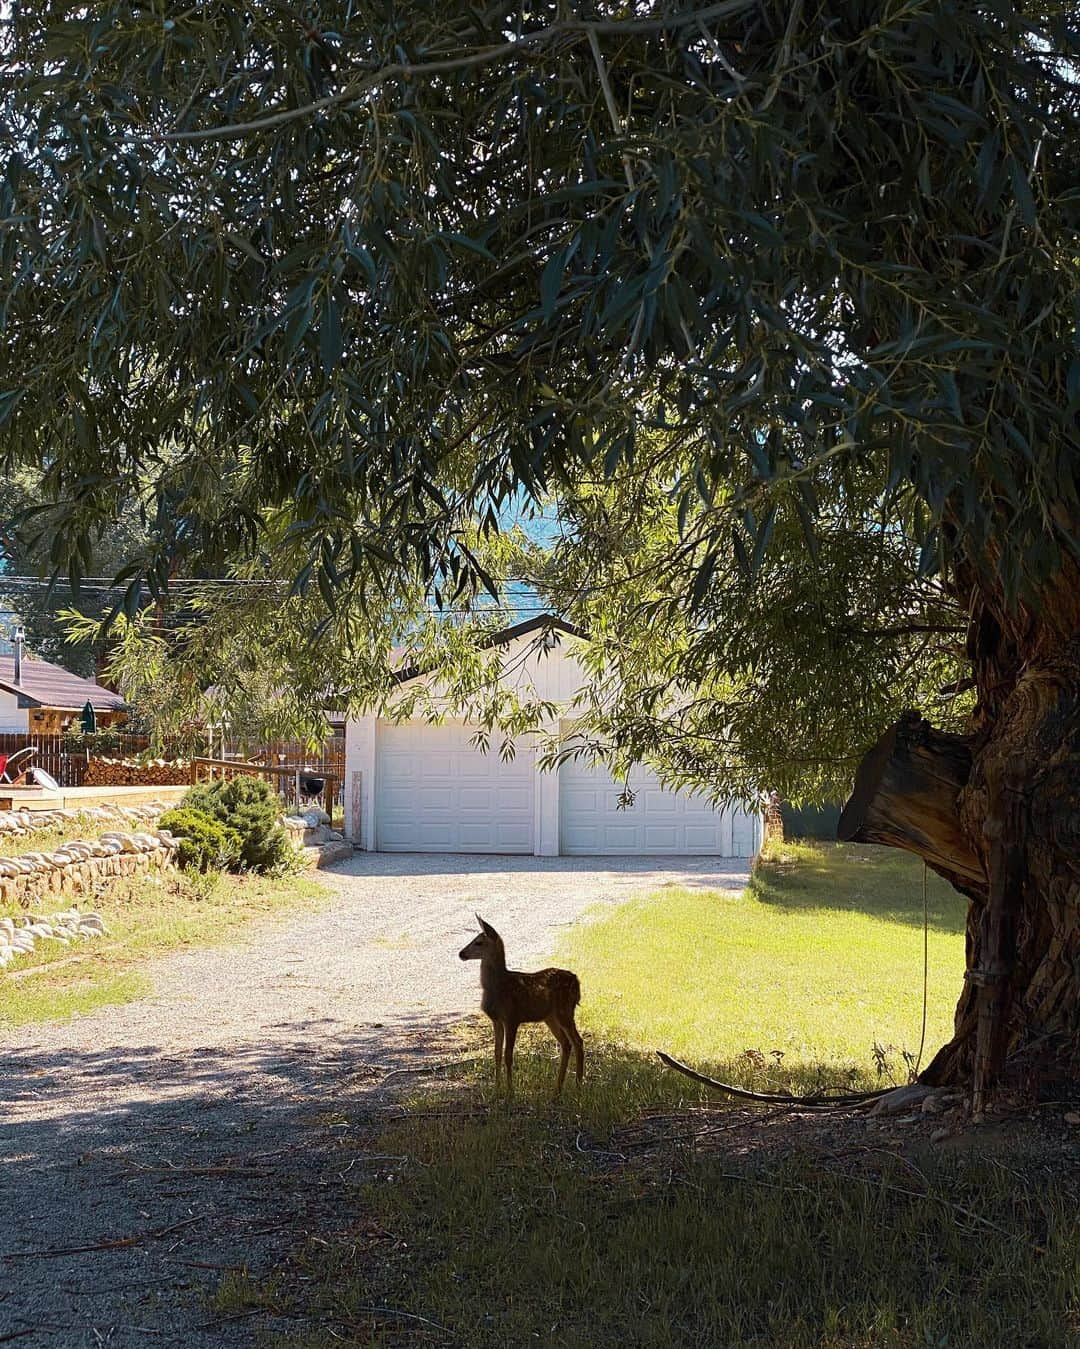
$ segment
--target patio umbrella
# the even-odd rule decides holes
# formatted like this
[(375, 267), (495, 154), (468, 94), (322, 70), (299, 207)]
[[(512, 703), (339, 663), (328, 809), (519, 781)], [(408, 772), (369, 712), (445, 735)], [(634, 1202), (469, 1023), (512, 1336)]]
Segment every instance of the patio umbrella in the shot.
[(88, 699), (85, 704), (81, 714), (81, 724), (82, 730), (86, 733), (92, 733), (96, 732), (96, 711), (91, 701)]

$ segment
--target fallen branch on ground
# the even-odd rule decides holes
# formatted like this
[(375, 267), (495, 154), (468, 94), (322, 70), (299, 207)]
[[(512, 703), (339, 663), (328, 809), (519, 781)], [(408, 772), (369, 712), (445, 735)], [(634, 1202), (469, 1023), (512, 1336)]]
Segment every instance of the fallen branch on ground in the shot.
[(203, 1220), (204, 1215), (200, 1215), (160, 1229), (155, 1229), (131, 1236), (108, 1241), (64, 1248), (57, 1248), (5, 1253), (0, 1258), (7, 1260), (59, 1257), (69, 1255), (127, 1248), (149, 1240), (157, 1240)]
[[(429, 1326), (452, 1337), (453, 1333), (449, 1328), (434, 1320), (422, 1315), (395, 1308), (374, 1306), (361, 1306), (353, 1309), (355, 1315), (408, 1320)], [(331, 1318), (320, 1323), (327, 1326), (340, 1326), (347, 1329), (364, 1330), (368, 1328), (356, 1321)]]
[(142, 1164), (125, 1159), (129, 1168), (139, 1177), (155, 1175), (165, 1178), (177, 1178), (182, 1176), (203, 1177), (226, 1176), (237, 1176), (247, 1178), (262, 1178), (276, 1174), (271, 1168), (242, 1165), (232, 1166), (226, 1165), (176, 1166), (172, 1165), (154, 1166)]
[(786, 1106), (795, 1109), (823, 1110), (856, 1107), (870, 1102), (890, 1093), (894, 1087), (865, 1092), (830, 1095), (824, 1094), (797, 1096), (787, 1092), (767, 1093), (756, 1092), (719, 1081), (693, 1069), (662, 1051), (657, 1050), (657, 1055), (665, 1065), (700, 1083), (739, 1099), (765, 1104)]
[(486, 1053), (478, 1053), (466, 1057), (451, 1059), (445, 1059), (434, 1063), (403, 1067), (391, 1071), (376, 1085), (375, 1089), (380, 1090), (394, 1077), (402, 1075), (435, 1073), (445, 1069), (467, 1066), (471, 1064), (485, 1060), (489, 1057)]

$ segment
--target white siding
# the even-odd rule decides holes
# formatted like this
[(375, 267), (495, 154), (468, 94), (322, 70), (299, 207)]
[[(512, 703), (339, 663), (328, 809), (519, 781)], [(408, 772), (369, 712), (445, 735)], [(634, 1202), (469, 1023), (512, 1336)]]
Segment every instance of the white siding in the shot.
[(18, 700), (15, 694), (5, 691), (0, 691), (0, 733), (27, 733), (29, 729), (28, 709), (18, 707)]

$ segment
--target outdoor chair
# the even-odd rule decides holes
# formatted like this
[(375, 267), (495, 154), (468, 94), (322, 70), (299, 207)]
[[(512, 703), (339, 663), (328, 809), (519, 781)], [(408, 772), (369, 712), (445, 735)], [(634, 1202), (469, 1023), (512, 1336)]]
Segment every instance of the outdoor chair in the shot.
[(30, 762), (37, 753), (36, 746), (25, 746), (11, 754), (0, 756), (2, 763), (0, 767), (0, 783), (11, 785), (23, 779), (30, 766)]

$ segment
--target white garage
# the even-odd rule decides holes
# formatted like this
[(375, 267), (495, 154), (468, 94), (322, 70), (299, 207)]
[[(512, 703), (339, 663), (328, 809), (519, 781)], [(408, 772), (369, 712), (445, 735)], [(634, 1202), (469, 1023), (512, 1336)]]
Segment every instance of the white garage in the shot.
[[(556, 771), (541, 772), (528, 739), (518, 740), (513, 759), (501, 759), (497, 744), (486, 754), (473, 743), (475, 728), (464, 721), (391, 721), (372, 713), (346, 727), (346, 831), (355, 844), (368, 851), (617, 856), (656, 855), (754, 856), (761, 842), (761, 817), (736, 803), (719, 810), (701, 796), (665, 790), (651, 771), (638, 766), (626, 785), (582, 758), (568, 760)], [(574, 631), (548, 615), (505, 630), (492, 641), (505, 649), (507, 677), (519, 691), (568, 709), (583, 677), (573, 653)], [(413, 672), (402, 672), (401, 682), (417, 677)], [(573, 723), (561, 723), (565, 735)]]

